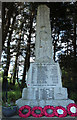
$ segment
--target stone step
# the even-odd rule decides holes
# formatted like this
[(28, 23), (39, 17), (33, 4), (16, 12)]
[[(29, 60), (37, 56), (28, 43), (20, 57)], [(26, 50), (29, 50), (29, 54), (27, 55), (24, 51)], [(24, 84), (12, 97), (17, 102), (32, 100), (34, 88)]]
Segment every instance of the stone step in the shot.
[(28, 105), (31, 107), (37, 106), (41, 106), (42, 108), (46, 106), (46, 105), (50, 105), (55, 107), (56, 106), (62, 106), (66, 108), (68, 104), (73, 103), (74, 103), (74, 101), (69, 99), (65, 100), (60, 99), (62, 100), (35, 100), (37, 99), (33, 100), (24, 100), (21, 98), (20, 100), (19, 98), (16, 102), (17, 105), (20, 109), (21, 106)]
[(20, 119), (25, 120), (77, 120), (77, 118), (76, 117), (72, 117), (68, 116), (63, 118), (53, 117), (45, 117), (45, 116), (40, 118), (36, 118), (31, 116), (27, 118), (21, 118), (17, 115), (15, 116), (9, 117), (5, 118), (7, 117), (2, 118), (2, 120), (12, 120), (16, 119), (17, 120), (22, 120)]

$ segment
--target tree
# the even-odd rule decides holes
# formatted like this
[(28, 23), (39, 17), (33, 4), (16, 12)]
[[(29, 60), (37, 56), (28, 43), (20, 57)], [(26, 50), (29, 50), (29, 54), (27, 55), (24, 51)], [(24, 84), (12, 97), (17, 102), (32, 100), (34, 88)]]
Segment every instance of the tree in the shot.
[(11, 38), (13, 30), (14, 22), (15, 24), (16, 14), (13, 19), (12, 25), (10, 26), (12, 26), (10, 31), (9, 29), (9, 34), (7, 44), (7, 56), (6, 60), (7, 58), (6, 65), (4, 70), (3, 79), (3, 89), (5, 87), (7, 80), (9, 67), (10, 61), (10, 46)]
[[(29, 66), (30, 66), (30, 62), (31, 50), (30, 45), (31, 47), (31, 36), (32, 32), (33, 28), (32, 30), (33, 25), (34, 11), (33, 4), (31, 4), (30, 10), (31, 8), (30, 15), (30, 21), (29, 25), (30, 23), (29, 28), (29, 34), (27, 42), (27, 46), (25, 50), (26, 50), (25, 60), (24, 63), (24, 67), (22, 81), (22, 86), (25, 87), (25, 84), (26, 80), (25, 82), (26, 72), (28, 72)], [(26, 87), (27, 87), (27, 86), (26, 85)]]

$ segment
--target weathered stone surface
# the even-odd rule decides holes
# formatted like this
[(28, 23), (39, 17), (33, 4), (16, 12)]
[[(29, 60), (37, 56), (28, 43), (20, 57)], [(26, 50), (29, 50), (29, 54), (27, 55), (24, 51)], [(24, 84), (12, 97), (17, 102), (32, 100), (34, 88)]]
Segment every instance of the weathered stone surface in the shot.
[(49, 14), (50, 16), (49, 12), (50, 14), (50, 9), (45, 5), (40, 5), (38, 8), (37, 16), (37, 20), (36, 35), (35, 50), (35, 55), (36, 57), (35, 62), (40, 63), (48, 63), (46, 62), (51, 63), (53, 61), (52, 56), (52, 43), (51, 32), (50, 19)]
[(74, 101), (69, 99), (63, 100), (24, 100), (21, 98), (22, 99), (18, 99), (16, 102), (16, 103), (20, 109), (21, 106), (28, 105), (32, 107), (37, 106), (42, 106), (43, 107), (47, 105), (50, 105), (55, 107), (56, 106), (62, 106), (66, 108), (68, 104), (73, 103), (74, 103)]
[(52, 88), (54, 87), (43, 87), (35, 88), (31, 87), (33, 88), (24, 88), (22, 94), (22, 98), (28, 100), (36, 99), (39, 100), (43, 100), (56, 99), (61, 99), (59, 100), (63, 99), (66, 100), (64, 99), (68, 99), (67, 88), (57, 87)]
[(39, 88), (24, 88), (22, 94), (22, 99), (31, 100), (33, 99), (42, 100), (50, 99), (54, 99), (54, 89), (53, 88), (45, 87), (41, 88), (43, 87)]
[(63, 100), (68, 99), (67, 88), (55, 87), (54, 90), (54, 99), (65, 99)]
[(33, 87), (31, 86), (36, 87), (40, 87), (40, 86), (44, 87), (48, 86), (55, 87), (62, 87), (61, 78), (60, 68), (58, 63), (51, 64), (47, 63), (45, 64), (43, 63), (41, 64), (34, 63), (30, 65), (29, 74), (28, 72), (27, 86), (29, 87)]
[(24, 88), (22, 93), (22, 97), (23, 99), (27, 99), (31, 100), (32, 99), (36, 99), (35, 96), (35, 92), (34, 88)]

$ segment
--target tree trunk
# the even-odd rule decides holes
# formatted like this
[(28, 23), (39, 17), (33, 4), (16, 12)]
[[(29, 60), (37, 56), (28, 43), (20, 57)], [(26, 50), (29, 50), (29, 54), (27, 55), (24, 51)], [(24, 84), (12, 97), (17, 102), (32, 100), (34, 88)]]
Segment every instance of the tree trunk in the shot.
[(26, 67), (27, 65), (26, 70), (28, 71), (30, 64), (30, 49), (31, 37), (32, 30), (33, 20), (33, 15), (31, 14), (30, 20), (30, 24), (29, 37), (27, 43), (27, 49), (26, 62)]
[(55, 60), (55, 53), (56, 45), (56, 41), (54, 44), (54, 62)]
[(25, 55), (24, 67), (22, 80), (22, 85), (24, 88), (24, 84), (26, 88), (28, 86), (26, 85), (25, 84), (26, 80), (25, 82), (26, 72), (26, 57)]
[[(7, 34), (9, 31), (10, 23), (10, 19), (13, 15), (14, 12), (13, 5), (11, 5), (10, 2), (7, 6), (7, 3), (2, 3), (2, 27), (3, 25), (2, 30), (2, 48), (3, 48), (7, 35)], [(7, 8), (8, 9), (7, 14), (4, 13), (7, 13), (5, 12), (5, 8)], [(12, 6), (10, 7), (9, 8), (10, 5)], [(5, 19), (5, 14), (6, 16), (6, 17)], [(10, 10), (13, 9), (12, 11)], [(14, 3), (13, 2), (13, 4), (14, 4)], [(17, 14), (17, 13), (16, 12), (16, 14)]]
[(68, 55), (68, 39), (67, 41), (67, 57)]
[(74, 22), (74, 59), (76, 62), (76, 22)]
[(27, 85), (25, 85), (25, 81), (26, 83), (25, 79), (27, 70), (28, 71), (30, 64), (30, 50), (31, 36), (32, 31), (33, 19), (33, 15), (31, 14), (30, 20), (30, 24), (29, 37), (27, 43), (27, 50), (24, 63), (24, 68), (23, 73), (22, 84), (24, 88), (24, 84), (27, 88)]
[[(17, 52), (16, 57), (14, 68), (13, 71), (14, 69), (13, 76), (13, 85), (15, 85), (16, 78), (17, 66), (17, 62), (19, 54), (20, 47), (21, 41), (21, 36), (20, 34), (20, 38), (18, 42)], [(23, 24), (25, 23), (22, 23), (20, 27), (21, 29), (22, 32)], [(20, 87), (20, 86), (19, 85), (19, 87)]]
[(17, 66), (17, 62), (19, 54), (20, 46), (21, 39), (21, 35), (20, 34), (20, 38), (18, 42), (18, 46), (17, 51), (15, 63), (13, 71), (13, 85), (15, 85), (16, 77)]
[(9, 36), (7, 44), (7, 61), (6, 66), (4, 70), (3, 79), (3, 89), (7, 86), (5, 86), (7, 82), (8, 73), (10, 61), (10, 43), (13, 30), (13, 28), (15, 21), (16, 16), (14, 16), (12, 24), (12, 27), (10, 31), (9, 32)]

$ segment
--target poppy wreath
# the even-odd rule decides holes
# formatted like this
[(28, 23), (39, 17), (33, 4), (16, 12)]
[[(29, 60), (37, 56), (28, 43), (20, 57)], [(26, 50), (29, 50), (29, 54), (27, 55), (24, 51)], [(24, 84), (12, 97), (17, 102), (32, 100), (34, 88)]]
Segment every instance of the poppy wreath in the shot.
[[(29, 117), (31, 113), (31, 107), (27, 105), (23, 106), (19, 109), (19, 116), (25, 118)], [(25, 110), (23, 109), (28, 109), (28, 113), (24, 114), (23, 115), (22, 110)]]
[(77, 105), (74, 103), (70, 103), (67, 107), (67, 111), (70, 116), (77, 116)]
[[(33, 117), (38, 117), (36, 118), (41, 117), (43, 116), (43, 108), (38, 106), (34, 107), (33, 106), (31, 113)], [(36, 110), (40, 110), (42, 112), (40, 114), (36, 114), (35, 111)]]
[[(67, 112), (65, 108), (61, 106), (57, 106), (56, 108), (55, 106), (54, 112), (57, 117), (63, 117), (67, 116)], [(58, 111), (59, 111), (59, 112), (58, 113)], [(61, 112), (61, 113), (60, 114), (60, 112)]]
[[(44, 115), (48, 117), (52, 117), (56, 114), (54, 114), (54, 109), (56, 109), (52, 106), (48, 105), (44, 107), (43, 110)], [(47, 113), (47, 109), (49, 109), (53, 110), (52, 114)]]

